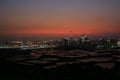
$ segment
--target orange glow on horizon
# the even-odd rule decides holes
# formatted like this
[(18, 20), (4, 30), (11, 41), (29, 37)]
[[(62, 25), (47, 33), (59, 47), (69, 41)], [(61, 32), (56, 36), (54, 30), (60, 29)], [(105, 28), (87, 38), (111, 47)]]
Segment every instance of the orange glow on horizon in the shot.
[(26, 36), (43, 36), (47, 35), (48, 36), (52, 36), (56, 35), (63, 36), (67, 35), (70, 36), (75, 36), (76, 34), (76, 36), (84, 34), (91, 35), (103, 35), (109, 33), (109, 34), (116, 33), (117, 33), (116, 30), (115, 30), (111, 28), (111, 30), (109, 27), (109, 31), (108, 33), (107, 29), (103, 28), (105, 29), (101, 31), (98, 27), (98, 29), (89, 29), (91, 28), (81, 29), (72, 28), (70, 29), (71, 28), (63, 30), (62, 29), (52, 30), (48, 30), (34, 29), (19, 30), (14, 30), (14, 29), (7, 32), (5, 34), (3, 33), (5, 35), (14, 35), (18, 36), (16, 35), (23, 36), (21, 35)]

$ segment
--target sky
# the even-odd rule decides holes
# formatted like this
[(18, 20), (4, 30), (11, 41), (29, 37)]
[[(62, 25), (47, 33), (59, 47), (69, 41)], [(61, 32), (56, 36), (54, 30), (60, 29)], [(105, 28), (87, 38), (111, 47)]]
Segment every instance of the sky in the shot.
[(52, 38), (56, 39), (61, 37), (70, 36), (78, 36), (83, 34), (95, 36), (106, 35), (115, 36), (119, 36), (120, 32), (120, 0), (0, 0), (0, 40), (5, 39), (52, 39)]

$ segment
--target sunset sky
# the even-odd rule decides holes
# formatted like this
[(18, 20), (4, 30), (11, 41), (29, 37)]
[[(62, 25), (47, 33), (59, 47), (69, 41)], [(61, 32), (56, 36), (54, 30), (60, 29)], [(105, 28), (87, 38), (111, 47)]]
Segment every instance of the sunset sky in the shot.
[(120, 0), (0, 0), (0, 39), (31, 39), (35, 38), (44, 39), (49, 39), (56, 38), (56, 39), (63, 36), (78, 36), (82, 34), (93, 35), (99, 36), (100, 35), (114, 35), (119, 36), (120, 32)]

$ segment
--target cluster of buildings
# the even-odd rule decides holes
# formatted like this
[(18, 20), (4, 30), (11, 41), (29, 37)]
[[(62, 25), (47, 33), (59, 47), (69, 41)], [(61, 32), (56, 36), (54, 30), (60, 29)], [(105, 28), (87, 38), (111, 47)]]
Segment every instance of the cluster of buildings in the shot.
[(120, 40), (112, 39), (108, 38), (110, 39), (100, 38), (102, 39), (92, 39), (85, 35), (81, 36), (79, 39), (75, 38), (69, 38), (65, 37), (67, 38), (63, 38), (60, 40), (56, 40), (40, 41), (8, 41), (0, 42), (0, 48), (54, 48), (52, 47), (57, 48), (62, 48), (66, 49), (64, 48), (73, 49), (115, 49), (120, 48)]
[(0, 48), (41, 48), (54, 47), (55, 45), (54, 46), (53, 41), (49, 40), (51, 41), (5, 41), (0, 43)]
[(91, 49), (119, 49), (120, 47), (120, 38), (119, 40), (115, 39), (105, 38), (96, 39), (92, 39), (85, 35), (82, 36), (78, 39), (70, 38), (66, 38), (62, 39), (62, 41), (63, 45), (61, 45), (66, 47), (69, 46), (71, 48), (88, 49), (90, 50)]

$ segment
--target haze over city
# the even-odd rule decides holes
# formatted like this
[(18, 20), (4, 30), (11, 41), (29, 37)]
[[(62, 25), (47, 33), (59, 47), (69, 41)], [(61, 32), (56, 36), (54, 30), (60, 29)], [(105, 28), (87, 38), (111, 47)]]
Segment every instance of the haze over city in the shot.
[(114, 36), (119, 36), (120, 32), (120, 22), (119, 24), (120, 18), (120, 9), (119, 11), (120, 5), (119, 6), (120, 2), (119, 0), (0, 0), (0, 40), (9, 39), (56, 39), (67, 36), (78, 36), (84, 34), (85, 34), (93, 36), (101, 36), (105, 35)]
[(120, 0), (0, 0), (0, 80), (79, 80), (83, 79), (84, 80), (120, 80)]

